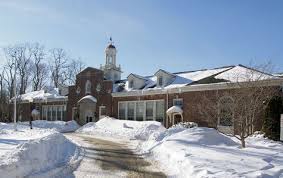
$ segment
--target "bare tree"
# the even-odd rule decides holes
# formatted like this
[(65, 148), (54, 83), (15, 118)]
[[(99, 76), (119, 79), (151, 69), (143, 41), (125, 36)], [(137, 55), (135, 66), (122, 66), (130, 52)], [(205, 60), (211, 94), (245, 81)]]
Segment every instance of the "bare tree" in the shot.
[(4, 83), (4, 69), (1, 68), (0, 75), (0, 120), (3, 121), (4, 121), (4, 114), (6, 113), (6, 109), (5, 109), (8, 103), (7, 102), (6, 104), (7, 100)]
[(5, 82), (7, 85), (9, 95), (9, 99), (11, 99), (14, 95), (14, 84), (15, 80), (14, 79), (15, 63), (15, 58), (12, 57), (8, 55), (6, 55), (6, 59), (7, 61), (5, 65), (4, 66), (4, 70), (3, 68), (4, 75), (3, 75)]
[(48, 76), (48, 69), (46, 64), (44, 61), (44, 59), (46, 55), (44, 49), (44, 47), (38, 43), (34, 43), (32, 47), (32, 69), (33, 73), (32, 74), (32, 82), (33, 90), (35, 91), (39, 90), (43, 88)]
[(74, 85), (76, 80), (76, 75), (82, 71), (85, 67), (85, 65), (81, 60), (80, 58), (76, 60), (74, 59), (72, 59), (68, 65), (68, 69), (64, 72), (64, 75), (66, 79), (66, 84), (69, 85)]
[(215, 127), (220, 131), (233, 134), (236, 138), (240, 140), (243, 148), (246, 146), (245, 139), (249, 136), (254, 133), (256, 127), (262, 120), (263, 112), (272, 97), (278, 94), (279, 88), (272, 86), (270, 81), (274, 77), (265, 72), (269, 68), (269, 64), (260, 66), (259, 70), (242, 66), (246, 70), (239, 72), (237, 76), (233, 75), (228, 81), (226, 90), (212, 91), (204, 92), (199, 100), (197, 107), (199, 114), (206, 119), (216, 123)]
[(32, 52), (31, 54), (32, 49), (30, 44), (26, 43), (22, 44), (18, 44), (14, 46), (10, 46), (4, 49), (4, 51), (8, 60), (12, 59), (16, 60), (17, 66), (20, 85), (19, 84), (20, 90), (20, 94), (24, 94), (26, 91), (30, 77), (31, 62)]
[(60, 83), (64, 83), (66, 80), (64, 73), (67, 67), (67, 62), (68, 62), (66, 53), (63, 49), (59, 48), (55, 48), (51, 50), (50, 49), (50, 54), (51, 62), (50, 69), (52, 81), (55, 87), (57, 88), (59, 84)]

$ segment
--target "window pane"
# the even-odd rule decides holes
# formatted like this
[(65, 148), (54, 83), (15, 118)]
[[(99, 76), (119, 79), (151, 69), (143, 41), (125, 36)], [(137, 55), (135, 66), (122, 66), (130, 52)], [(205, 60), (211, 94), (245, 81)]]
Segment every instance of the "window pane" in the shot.
[(161, 86), (163, 85), (163, 77), (160, 76), (158, 79), (158, 85)]
[(47, 111), (45, 106), (43, 106), (42, 109), (42, 120), (46, 120), (47, 118)]
[(163, 122), (164, 118), (164, 101), (156, 101), (156, 121)]
[(231, 110), (228, 108), (222, 108), (220, 111), (220, 122), (219, 124), (223, 126), (232, 126), (232, 119), (233, 115)]
[(61, 114), (62, 112), (62, 106), (58, 106), (57, 109), (57, 120), (62, 120)]
[(63, 106), (63, 111), (62, 111), (63, 113), (62, 116), (63, 114), (62, 119), (62, 120), (66, 120), (66, 105)]
[(135, 110), (134, 112), (135, 106), (135, 102), (129, 102), (128, 105), (128, 118), (126, 119), (130, 120), (134, 120), (134, 114)]
[(47, 111), (48, 109), (47, 114), (47, 120), (51, 121), (52, 120), (51, 116), (52, 112), (51, 114), (52, 110), (50, 109), (53, 109), (49, 106), (47, 106)]
[(144, 102), (137, 102), (136, 105), (136, 120), (139, 121), (143, 121), (144, 109)]
[(126, 112), (125, 114), (126, 110), (126, 103), (119, 103), (119, 119), (125, 119), (125, 116)]
[(221, 98), (219, 105), (220, 103), (220, 111), (219, 116), (220, 114), (219, 123), (222, 126), (233, 126), (233, 101), (232, 99), (228, 97), (223, 97), (225, 98)]
[(56, 116), (56, 114), (57, 110), (56, 112), (57, 108), (56, 106), (52, 106), (52, 119), (53, 121), (57, 119)]
[(153, 110), (154, 102), (152, 101), (147, 101), (146, 104), (146, 120), (153, 120)]

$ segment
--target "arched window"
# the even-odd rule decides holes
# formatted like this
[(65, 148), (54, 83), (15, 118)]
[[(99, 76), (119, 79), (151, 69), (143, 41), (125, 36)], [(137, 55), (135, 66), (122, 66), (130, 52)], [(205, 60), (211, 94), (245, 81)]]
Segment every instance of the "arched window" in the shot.
[(224, 96), (226, 97), (222, 97), (219, 101), (219, 118), (218, 125), (222, 126), (226, 126), (229, 127), (233, 126), (234, 108), (234, 100), (230, 97)]
[(85, 85), (85, 93), (87, 94), (91, 94), (91, 83), (88, 79)]

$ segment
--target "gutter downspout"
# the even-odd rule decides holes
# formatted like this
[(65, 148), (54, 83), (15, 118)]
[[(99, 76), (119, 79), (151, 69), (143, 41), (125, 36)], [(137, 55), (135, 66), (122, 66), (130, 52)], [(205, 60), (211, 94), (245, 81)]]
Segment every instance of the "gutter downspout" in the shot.
[[(166, 112), (168, 110), (169, 104), (169, 97), (168, 90), (166, 90)], [(168, 128), (168, 117), (165, 111), (166, 117), (166, 128)]]

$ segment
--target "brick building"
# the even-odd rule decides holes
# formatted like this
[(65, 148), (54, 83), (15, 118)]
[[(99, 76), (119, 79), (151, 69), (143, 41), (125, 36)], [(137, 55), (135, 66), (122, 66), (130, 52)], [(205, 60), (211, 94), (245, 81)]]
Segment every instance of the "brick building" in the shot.
[[(203, 95), (207, 95), (213, 97), (217, 93), (219, 97), (213, 98), (216, 103), (224, 100), (226, 104), (234, 101), (231, 93), (240, 89), (234, 83), (256, 81), (260, 85), (275, 88), (280, 91), (283, 84), (282, 78), (246, 67), (242, 65), (228, 66), (218, 68), (172, 73), (160, 69), (151, 76), (142, 76), (132, 73), (125, 79), (121, 81), (121, 67), (116, 64), (116, 48), (111, 42), (105, 50), (105, 64), (98, 69), (89, 67), (79, 73), (76, 77), (76, 82), (74, 86), (69, 86), (66, 96), (60, 96), (60, 90), (57, 95), (48, 94), (48, 92), (40, 93), (50, 96), (39, 99), (22, 100), (20, 104), (23, 110), (19, 112), (21, 118), (30, 118), (30, 113), (32, 108), (36, 108), (40, 111), (41, 119), (52, 120), (75, 120), (80, 124), (97, 121), (100, 117), (105, 115), (114, 117), (120, 119), (135, 120), (140, 121), (153, 120), (161, 122), (167, 127), (182, 120), (177, 116), (173, 121), (169, 120), (166, 114), (167, 109), (173, 106), (178, 106), (182, 111), (184, 121), (190, 121), (195, 122), (202, 126), (214, 127), (226, 132), (234, 132), (234, 119), (232, 113), (230, 118), (221, 118), (221, 112), (218, 120), (210, 120), (202, 116), (196, 108), (196, 105), (200, 103)], [(25, 115), (20, 114), (25, 112)]]

